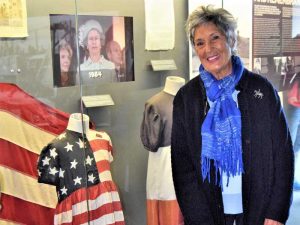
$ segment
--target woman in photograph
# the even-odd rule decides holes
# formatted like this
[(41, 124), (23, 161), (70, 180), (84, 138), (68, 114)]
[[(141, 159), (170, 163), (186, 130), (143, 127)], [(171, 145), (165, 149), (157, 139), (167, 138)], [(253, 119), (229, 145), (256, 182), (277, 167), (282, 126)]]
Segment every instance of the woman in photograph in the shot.
[(87, 21), (82, 25), (80, 26), (79, 31), (79, 42), (82, 47), (83, 47), (84, 51), (84, 56), (83, 63), (79, 66), (82, 71), (88, 70), (95, 71), (105, 69), (111, 70), (115, 70), (115, 66), (114, 63), (104, 58), (104, 57), (101, 53), (102, 46), (104, 46), (104, 35), (102, 27), (98, 21), (92, 19)]
[(70, 68), (71, 68), (72, 59), (73, 55), (73, 51), (71, 45), (64, 39), (62, 39), (59, 43), (59, 51), (60, 71), (60, 75), (56, 81), (55, 84), (59, 87), (75, 86), (75, 82), (74, 75)]
[(236, 52), (237, 38), (236, 30), (237, 26), (236, 20), (229, 12), (222, 8), (214, 8), (210, 6), (200, 6), (190, 14), (186, 24), (187, 34), (201, 62), (199, 69), (199, 75), (191, 80), (179, 90), (174, 99), (173, 108), (173, 122), (171, 140), (171, 152), (173, 179), (178, 202), (184, 217), (184, 225), (284, 225), (288, 219), (292, 196), (294, 165), (293, 147), (278, 93), (267, 79), (246, 69)]

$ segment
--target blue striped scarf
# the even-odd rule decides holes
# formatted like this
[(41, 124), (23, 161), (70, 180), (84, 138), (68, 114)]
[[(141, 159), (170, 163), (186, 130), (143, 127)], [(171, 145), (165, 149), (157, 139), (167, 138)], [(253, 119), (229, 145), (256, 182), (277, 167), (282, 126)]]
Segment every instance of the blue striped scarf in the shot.
[(202, 170), (202, 175), (203, 181), (207, 178), (210, 183), (210, 171), (211, 163), (212, 161), (216, 172), (216, 184), (218, 184), (217, 177), (217, 173), (220, 172), (221, 176), (219, 184), (222, 187), (222, 177), (224, 172), (227, 176), (227, 186), (229, 181), (229, 177), (239, 174), (243, 171), (241, 136), (241, 115), (237, 105), (232, 96), (236, 86), (242, 75), (244, 68), (240, 58), (236, 56), (232, 56), (232, 67), (233, 73), (220, 80), (218, 80), (201, 65), (199, 69), (200, 73), (200, 77), (204, 83), (208, 99), (213, 103), (210, 108), (202, 125), (201, 131), (202, 139), (202, 152), (201, 156)]

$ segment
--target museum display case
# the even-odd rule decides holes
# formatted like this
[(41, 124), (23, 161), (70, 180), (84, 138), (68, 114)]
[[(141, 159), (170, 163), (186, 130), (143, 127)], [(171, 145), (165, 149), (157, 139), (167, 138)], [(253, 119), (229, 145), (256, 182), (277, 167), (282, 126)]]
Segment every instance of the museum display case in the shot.
[[(170, 17), (174, 35), (168, 42), (169, 46), (155, 49), (147, 41), (152, 38), (145, 26), (149, 21), (146, 1), (134, 0), (127, 1), (115, 0), (108, 1), (102, 0), (55, 0), (2, 0), (0, 4), (0, 176), (0, 224), (55, 224), (68, 223), (123, 224), (136, 225), (147, 224), (146, 194), (146, 182), (149, 153), (141, 139), (141, 129), (147, 100), (164, 89), (167, 78), (175, 76), (187, 81), (198, 74), (199, 62), (193, 53), (184, 31), (185, 21), (191, 9), (198, 4), (207, 4), (208, 0), (172, 1), (170, 8), (176, 18)], [(242, 1), (237, 8), (233, 0), (208, 1), (233, 12), (240, 20), (239, 50), (247, 67), (258, 72), (269, 79), (280, 92), (294, 143), (295, 149), (300, 149), (300, 135), (298, 128), (300, 116), (297, 103), (289, 100), (298, 77), (300, 62), (299, 28), (300, 6), (296, 1), (275, 1), (271, 3), (255, 0)], [(290, 221), (300, 221), (292, 207)], [(156, 35), (158, 43), (166, 41), (166, 37)], [(296, 166), (296, 175), (300, 172), (298, 159)], [(300, 179), (294, 188), (299, 189)]]

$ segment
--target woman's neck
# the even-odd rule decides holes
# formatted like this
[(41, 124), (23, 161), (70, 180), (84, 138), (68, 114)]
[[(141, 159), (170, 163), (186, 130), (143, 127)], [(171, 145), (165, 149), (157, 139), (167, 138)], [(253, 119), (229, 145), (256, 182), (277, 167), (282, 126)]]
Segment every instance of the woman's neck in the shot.
[(62, 72), (61, 75), (61, 85), (63, 86), (68, 84), (69, 78), (68, 73), (66, 72)]
[(93, 63), (99, 62), (101, 58), (101, 55), (99, 54), (92, 54), (91, 53), (90, 58)]
[(181, 77), (175, 76), (168, 76), (166, 79), (165, 86), (163, 90), (165, 92), (174, 96), (175, 96), (177, 92), (185, 83), (185, 79)]
[(79, 113), (73, 113), (75, 114), (71, 114), (71, 115), (68, 122), (67, 130), (68, 130), (80, 133), (88, 133), (89, 131), (89, 117), (87, 115)]

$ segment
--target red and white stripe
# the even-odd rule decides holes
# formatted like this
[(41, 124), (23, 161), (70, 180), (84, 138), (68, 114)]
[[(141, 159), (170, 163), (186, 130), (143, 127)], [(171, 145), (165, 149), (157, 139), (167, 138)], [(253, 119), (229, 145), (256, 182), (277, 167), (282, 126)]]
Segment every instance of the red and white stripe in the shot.
[(37, 183), (37, 176), (36, 163), (41, 149), (57, 135), (65, 130), (69, 115), (65, 113), (50, 107), (42, 103), (26, 93), (15, 85), (0, 83), (0, 172), (1, 200), (2, 208), (0, 212), (0, 224), (11, 225), (21, 224), (36, 225), (40, 224), (47, 225), (53, 224), (54, 210), (57, 200), (55, 188), (48, 185)]
[[(26, 224), (31, 225), (64, 224), (86, 224), (89, 219), (91, 224), (107, 224), (121, 225), (125, 224), (121, 205), (118, 193), (110, 172), (110, 163), (112, 160), (112, 146), (109, 136), (103, 132), (90, 132), (89, 137), (90, 143), (95, 155), (101, 183), (90, 188), (77, 190), (61, 203), (57, 205), (57, 198), (55, 187), (37, 182), (37, 161), (41, 150), (59, 134), (65, 130), (68, 122), (69, 115), (65, 113), (50, 107), (42, 103), (26, 93), (14, 84), (4, 84), (0, 83), (0, 182), (2, 195), (1, 200), (2, 208), (0, 212), (0, 225), (4, 224), (9, 225)], [(89, 196), (89, 213), (87, 206), (86, 196)], [(77, 198), (75, 205), (71, 198)]]
[(117, 188), (112, 179), (110, 168), (110, 163), (113, 159), (112, 152), (112, 144), (110, 138), (107, 133), (91, 130), (86, 134), (95, 157), (101, 183), (97, 185), (80, 189), (74, 192), (58, 205), (56, 209), (54, 223), (56, 225), (83, 224), (88, 224), (86, 223), (101, 225), (125, 225), (124, 217), (120, 200)]
[[(118, 192), (116, 186), (111, 182), (106, 181), (99, 184), (91, 187), (87, 189), (80, 189), (71, 194), (68, 198), (61, 202), (57, 208), (54, 223), (56, 225), (61, 224), (65, 225), (70, 224), (87, 224), (88, 219), (91, 224), (106, 224), (124, 225), (124, 218)], [(89, 206), (89, 214), (88, 216), (87, 195), (89, 198), (88, 202)], [(78, 202), (75, 205), (74, 202)]]

